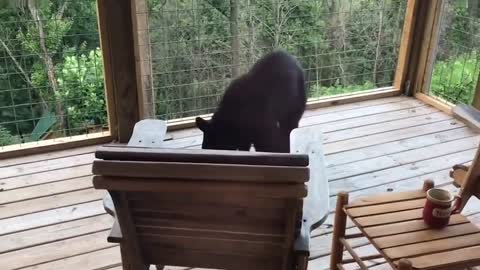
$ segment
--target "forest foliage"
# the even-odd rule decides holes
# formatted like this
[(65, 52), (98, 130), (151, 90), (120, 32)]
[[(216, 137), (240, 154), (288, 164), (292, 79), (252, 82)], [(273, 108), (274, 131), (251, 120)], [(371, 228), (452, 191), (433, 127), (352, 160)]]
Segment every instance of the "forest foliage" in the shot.
[[(148, 13), (147, 34), (142, 36), (149, 49), (142, 51), (150, 63), (141, 75), (153, 103), (145, 106), (150, 115), (167, 120), (212, 112), (229, 82), (247, 70), (258, 59), (266, 53), (278, 48), (285, 49), (299, 59), (306, 73), (309, 95), (313, 98), (356, 92), (391, 85), (394, 77), (406, 4), (406, 0), (136, 0), (145, 4)], [(0, 146), (40, 139), (84, 134), (108, 128), (105, 100), (102, 57), (99, 40), (95, 0), (2, 0), (0, 12)], [(479, 69), (479, 53), (473, 49), (478, 47), (478, 1), (464, 0), (450, 0), (444, 25), (441, 44), (433, 74), (431, 92), (454, 102), (470, 102)], [(33, 131), (43, 132), (41, 138), (31, 135)]]

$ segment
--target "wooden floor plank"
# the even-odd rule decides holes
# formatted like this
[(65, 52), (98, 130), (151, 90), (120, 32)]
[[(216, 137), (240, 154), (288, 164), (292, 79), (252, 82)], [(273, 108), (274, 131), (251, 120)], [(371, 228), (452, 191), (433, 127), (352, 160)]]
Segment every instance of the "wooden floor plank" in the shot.
[(94, 159), (94, 154), (90, 153), (91, 154), (86, 154), (63, 158), (51, 160), (41, 161), (32, 163), (17, 165), (6, 167), (0, 168), (0, 180), (2, 179), (24, 175), (28, 175), (36, 173), (54, 170), (62, 168), (66, 168), (72, 166), (76, 166), (88, 164), (92, 163)]
[(2, 268), (7, 269), (17, 269), (22, 267), (31, 266), (47, 262), (81, 254), (109, 247), (114, 246), (114, 244), (106, 242), (106, 239), (109, 233), (109, 230), (99, 232), (95, 233), (68, 239), (33, 247), (2, 254), (0, 254), (0, 260), (2, 263)]
[[(389, 183), (380, 183), (377, 185), (373, 185), (365, 189), (354, 190), (349, 193), (349, 197), (351, 202), (368, 196), (375, 195), (388, 192), (391, 193), (411, 191), (416, 188), (420, 190), (423, 185), (423, 182), (428, 179), (434, 179), (437, 186), (441, 185), (440, 186), (453, 183), (449, 175), (450, 168), (446, 168), (426, 174), (422, 174), (411, 178), (403, 179), (402, 180)], [(336, 195), (331, 198), (331, 205), (335, 205), (336, 199)]]
[(3, 188), (4, 191), (12, 190), (13, 189), (26, 187), (63, 180), (91, 175), (92, 173), (92, 164), (76, 166), (38, 173), (26, 175), (19, 176), (15, 176), (7, 179), (0, 179), (0, 188)]
[(18, 202), (6, 204), (2, 206), (2, 210), (0, 213), (0, 220), (21, 215), (48, 210), (51, 209), (93, 201), (97, 200), (101, 200), (106, 193), (104, 190), (96, 190), (92, 188), (89, 189), (59, 194), (48, 197), (41, 198)]
[(383, 118), (384, 121), (388, 120), (390, 113), (396, 114), (400, 112), (401, 115), (409, 115), (418, 109), (430, 112), (439, 111), (434, 108), (428, 106), (416, 100), (411, 100), (409, 99), (404, 101), (393, 103), (383, 104), (372, 106), (337, 112), (326, 113), (317, 115), (308, 115), (303, 117), (300, 122), (300, 126), (315, 125), (319, 125), (327, 123), (335, 123), (342, 120), (362, 117), (371, 116), (378, 116), (375, 118)]
[(416, 126), (408, 128), (375, 134), (371, 134), (368, 136), (360, 137), (352, 139), (330, 143), (326, 143), (324, 146), (325, 155), (342, 152), (385, 143), (391, 142), (423, 135), (437, 133), (437, 132), (455, 129), (465, 125), (455, 120), (446, 120), (424, 125)]
[(401, 96), (396, 96), (398, 97), (393, 97), (378, 99), (364, 101), (334, 106), (324, 107), (316, 109), (312, 109), (305, 111), (303, 116), (306, 117), (313, 115), (332, 113), (344, 111), (352, 110), (360, 108), (369, 107), (378, 105), (383, 104), (395, 103), (405, 101), (411, 99), (407, 97)]
[(119, 269), (123, 269), (116, 266), (121, 263), (120, 250), (118, 246), (111, 247), (88, 253), (61, 259), (46, 263), (24, 268), (21, 269), (23, 270), (82, 270)]
[[(381, 133), (386, 132), (390, 132), (396, 130), (418, 126), (452, 119), (451, 117), (441, 112), (438, 112), (430, 114), (410, 117), (403, 119), (381, 123), (357, 127), (348, 129), (325, 133), (324, 138), (324, 143), (330, 143), (347, 140), (355, 138), (364, 137), (373, 134)], [(319, 127), (318, 129), (320, 132), (321, 130)], [(359, 118), (358, 121), (362, 121)]]
[(11, 251), (57, 241), (100, 231), (103, 231), (111, 228), (114, 221), (112, 217), (107, 214), (95, 216), (57, 224), (24, 231), (19, 233), (0, 236), (0, 254)]
[[(394, 111), (386, 113), (369, 115), (365, 116), (360, 116), (338, 120), (333, 122), (328, 121), (322, 124), (317, 124), (313, 122), (321, 120), (317, 119), (303, 118), (310, 121), (300, 122), (300, 127), (309, 126), (319, 126), (323, 133), (327, 133), (365, 126), (396, 121), (408, 118), (420, 116), (434, 113), (439, 111), (430, 107), (424, 106), (422, 107), (412, 108), (398, 111)], [(322, 115), (320, 116), (316, 116), (315, 118), (326, 117)]]
[(67, 192), (76, 191), (89, 188), (92, 188), (92, 176), (82, 177), (49, 183), (41, 185), (27, 187), (25, 188), (4, 191), (0, 193), (0, 205), (29, 199), (34, 199), (39, 197), (43, 197)]
[(475, 149), (480, 141), (480, 136), (475, 136), (466, 138), (416, 149), (406, 151), (382, 156), (376, 158), (364, 160), (336, 166), (327, 167), (327, 178), (331, 181), (345, 178), (390, 168), (410, 163), (413, 163), (430, 159), (437, 157), (471, 149)]
[(330, 194), (334, 195), (341, 191), (350, 191), (368, 188), (368, 187), (398, 181), (409, 178), (430, 173), (444, 169), (449, 169), (455, 164), (460, 164), (468, 162), (472, 160), (477, 149), (472, 149), (464, 151), (413, 163), (403, 165), (388, 169), (341, 179), (330, 183)]
[(102, 200), (92, 202), (63, 207), (46, 211), (39, 212), (27, 215), (23, 215), (11, 218), (8, 218), (0, 220), (0, 236), (3, 235), (40, 227), (83, 218), (97, 215), (105, 213)]
[(87, 146), (78, 148), (63, 150), (51, 152), (40, 154), (31, 155), (3, 160), (0, 163), (0, 168), (11, 166), (20, 165), (25, 165), (25, 164), (38, 162), (69, 157), (91, 153), (95, 153), (95, 149), (99, 146)]
[(331, 167), (344, 164), (348, 164), (352, 162), (369, 159), (416, 149), (431, 146), (442, 143), (449, 142), (478, 135), (467, 127), (461, 127), (455, 129), (437, 132), (419, 136), (415, 136), (391, 142), (361, 148), (343, 152), (335, 153), (326, 156), (327, 163), (327, 167)]

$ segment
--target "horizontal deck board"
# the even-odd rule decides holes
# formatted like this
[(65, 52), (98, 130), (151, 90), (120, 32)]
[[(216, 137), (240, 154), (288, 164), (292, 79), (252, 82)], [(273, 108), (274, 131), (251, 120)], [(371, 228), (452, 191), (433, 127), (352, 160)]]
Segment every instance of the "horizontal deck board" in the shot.
[(95, 216), (52, 225), (24, 231), (14, 234), (9, 234), (0, 236), (0, 254), (10, 251), (43, 244), (57, 241), (104, 230), (112, 228), (113, 218), (106, 214), (105, 214)]
[(27, 266), (32, 266), (43, 263), (64, 258), (81, 254), (114, 246), (114, 244), (106, 242), (105, 240), (108, 235), (109, 229), (104, 231), (98, 232), (64, 240), (54, 242), (47, 244), (32, 247), (11, 252), (2, 254), (0, 254), (0, 260), (4, 269), (15, 269)]
[(0, 179), (0, 184), (2, 188), (6, 191), (14, 189), (28, 187), (38, 185), (75, 178), (91, 175), (92, 170), (92, 166), (90, 162), (90, 164), (57, 169), (44, 172), (27, 175), (17, 176), (6, 179)]
[(66, 180), (48, 183), (41, 185), (31, 186), (19, 189), (9, 190), (5, 191), (0, 194), (0, 204), (10, 203), (25, 200), (32, 199), (49, 196), (57, 194), (81, 190), (91, 188), (92, 186), (91, 176), (83, 176), (85, 177), (80, 177)]
[(92, 202), (76, 204), (34, 213), (4, 219), (0, 220), (0, 235), (8, 234), (50, 225), (97, 215), (104, 214), (103, 203), (100, 199)]
[(77, 204), (99, 200), (101, 200), (106, 193), (105, 191), (101, 190), (96, 190), (92, 188), (76, 191), (54, 195), (49, 197), (45, 197), (29, 200), (11, 203), (3, 205), (2, 210), (0, 213), (0, 220), (12, 217), (33, 213)]
[(77, 270), (93, 270), (114, 269), (116, 270), (117, 266), (121, 264), (120, 251), (119, 246), (107, 247), (109, 248), (102, 249), (87, 253), (60, 259), (24, 268), (21, 270), (50, 270), (54, 269)]

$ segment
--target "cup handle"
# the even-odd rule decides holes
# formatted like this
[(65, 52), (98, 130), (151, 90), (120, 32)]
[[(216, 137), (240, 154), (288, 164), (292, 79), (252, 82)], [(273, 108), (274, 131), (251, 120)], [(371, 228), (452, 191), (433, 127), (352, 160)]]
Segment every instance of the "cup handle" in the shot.
[(462, 198), (460, 196), (456, 195), (455, 198), (455, 202), (452, 208), (451, 213), (453, 214), (457, 214), (461, 212), (459, 211), (462, 204)]

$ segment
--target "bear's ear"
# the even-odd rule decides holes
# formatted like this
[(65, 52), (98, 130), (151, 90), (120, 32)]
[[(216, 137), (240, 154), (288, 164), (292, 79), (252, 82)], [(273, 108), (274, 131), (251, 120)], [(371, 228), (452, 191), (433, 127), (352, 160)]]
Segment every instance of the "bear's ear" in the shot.
[(197, 117), (196, 120), (196, 124), (199, 129), (204, 132), (206, 132), (206, 129), (207, 131), (209, 125), (208, 121), (207, 121), (200, 117)]

